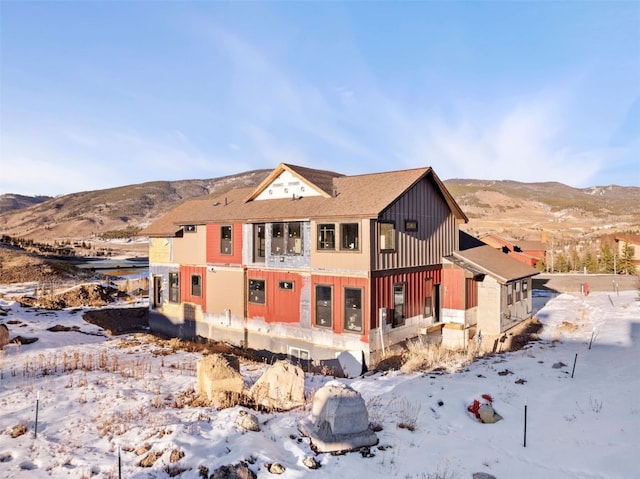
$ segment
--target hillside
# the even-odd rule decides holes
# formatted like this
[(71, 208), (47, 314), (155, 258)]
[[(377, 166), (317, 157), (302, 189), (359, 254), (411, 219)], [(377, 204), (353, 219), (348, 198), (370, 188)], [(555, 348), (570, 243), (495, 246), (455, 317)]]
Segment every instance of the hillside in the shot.
[[(548, 238), (581, 239), (619, 232), (640, 230), (640, 187), (607, 186), (578, 189), (559, 183), (523, 183), (512, 181), (493, 181), (466, 179), (454, 179), (445, 181), (447, 187), (471, 220), (462, 229), (479, 236), (491, 232), (517, 239), (538, 239), (544, 230)], [(0, 233), (47, 242), (60, 241), (91, 241), (94, 246), (102, 236), (116, 236), (123, 231), (135, 232), (185, 200), (211, 194), (220, 194), (237, 187), (257, 186), (271, 170), (263, 169), (212, 179), (150, 182), (94, 191), (81, 192), (53, 198), (39, 197), (30, 199), (16, 195), (0, 195), (0, 205), (13, 211), (0, 211)], [(141, 250), (146, 248), (146, 244), (138, 244)]]

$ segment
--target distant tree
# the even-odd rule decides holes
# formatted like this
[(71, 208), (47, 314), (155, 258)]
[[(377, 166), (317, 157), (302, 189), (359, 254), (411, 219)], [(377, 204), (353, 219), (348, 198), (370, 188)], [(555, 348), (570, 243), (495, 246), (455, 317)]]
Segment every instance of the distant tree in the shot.
[(614, 273), (614, 253), (609, 242), (603, 242), (600, 250), (599, 265), (598, 272), (608, 274)]
[(590, 251), (585, 254), (584, 260), (583, 262), (585, 268), (586, 266), (587, 273), (593, 274), (598, 272), (598, 264), (597, 259)]
[(617, 269), (618, 273), (623, 274), (631, 275), (635, 274), (635, 266), (633, 262), (634, 252), (634, 247), (625, 241), (623, 245), (622, 252), (617, 264)]
[(556, 272), (565, 273), (569, 271), (569, 262), (566, 257), (562, 252), (555, 257), (554, 266), (554, 272)]
[(580, 257), (576, 248), (572, 248), (570, 253), (569, 266), (570, 270), (573, 271), (578, 271), (582, 269), (582, 262)]

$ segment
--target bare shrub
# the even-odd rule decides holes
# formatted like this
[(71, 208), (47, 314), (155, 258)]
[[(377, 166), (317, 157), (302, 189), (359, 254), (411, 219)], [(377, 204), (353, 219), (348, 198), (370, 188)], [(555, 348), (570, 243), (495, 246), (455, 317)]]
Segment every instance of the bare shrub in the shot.
[(471, 362), (473, 358), (472, 354), (459, 351), (450, 350), (439, 345), (430, 344), (422, 339), (407, 342), (407, 349), (403, 355), (403, 363), (400, 369), (406, 373), (424, 371), (443, 370), (450, 373), (455, 372), (459, 370)]
[(421, 405), (412, 403), (404, 398), (399, 400), (398, 417), (398, 427), (411, 431), (415, 431), (418, 417), (421, 409)]
[(12, 438), (16, 438), (26, 434), (27, 430), (27, 427), (25, 423), (21, 423), (14, 426), (9, 433)]

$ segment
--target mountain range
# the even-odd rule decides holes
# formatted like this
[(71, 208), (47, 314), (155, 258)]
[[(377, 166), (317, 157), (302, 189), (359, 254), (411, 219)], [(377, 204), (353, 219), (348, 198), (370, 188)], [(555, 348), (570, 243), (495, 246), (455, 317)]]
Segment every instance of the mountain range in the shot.
[[(461, 228), (477, 236), (493, 233), (514, 239), (539, 239), (543, 233), (548, 238), (571, 240), (582, 240), (623, 232), (640, 232), (640, 187), (604, 186), (577, 188), (554, 182), (526, 183), (506, 180), (496, 181), (469, 179), (451, 179), (443, 182), (469, 218), (469, 222)], [(11, 194), (0, 195), (0, 234), (48, 242), (67, 240), (92, 240), (100, 237), (117, 236), (120, 231), (135, 232), (182, 202), (206, 195), (220, 195), (233, 188), (257, 186), (272, 170), (262, 169), (217, 178), (170, 181), (156, 181), (100, 190), (81, 192), (54, 197), (37, 196), (33, 197)]]

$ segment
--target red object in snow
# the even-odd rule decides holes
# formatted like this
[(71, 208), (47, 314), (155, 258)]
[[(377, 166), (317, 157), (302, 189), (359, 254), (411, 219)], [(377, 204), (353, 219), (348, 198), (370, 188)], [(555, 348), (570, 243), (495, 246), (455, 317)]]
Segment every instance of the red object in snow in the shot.
[(473, 405), (472, 403), (469, 407), (468, 405), (468, 411), (475, 415), (478, 419), (479, 417), (479, 413), (480, 403), (478, 400), (474, 400)]
[(481, 397), (486, 400), (490, 403), (494, 402), (491, 396), (492, 395), (487, 394), (483, 394)]

